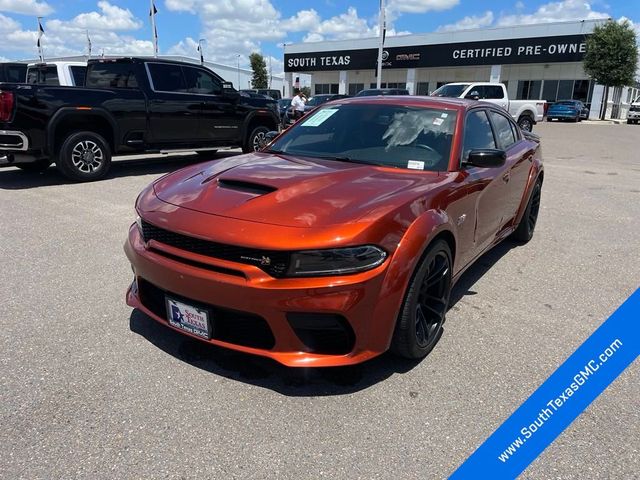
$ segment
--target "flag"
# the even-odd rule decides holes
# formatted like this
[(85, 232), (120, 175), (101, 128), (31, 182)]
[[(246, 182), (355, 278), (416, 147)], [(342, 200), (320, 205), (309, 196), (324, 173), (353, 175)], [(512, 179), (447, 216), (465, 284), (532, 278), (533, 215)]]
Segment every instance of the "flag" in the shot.
[(92, 45), (91, 40), (89, 35), (89, 31), (87, 29), (86, 33), (87, 37), (88, 53), (88, 56), (91, 57), (92, 49)]
[(203, 51), (201, 42), (198, 43), (197, 51), (199, 52), (200, 56), (200, 60), (201, 64), (205, 64), (204, 63)]
[(41, 22), (41, 17), (37, 17), (38, 21), (38, 32), (37, 45), (39, 54), (40, 62), (44, 64), (44, 58), (42, 46), (42, 42), (41, 40), (45, 32)]
[(154, 0), (151, 0), (151, 4), (150, 11), (149, 15), (151, 19), (152, 28), (153, 32), (154, 56), (157, 57), (159, 52), (158, 45), (158, 37), (157, 28), (155, 20), (155, 17), (158, 12), (157, 8), (156, 8)]

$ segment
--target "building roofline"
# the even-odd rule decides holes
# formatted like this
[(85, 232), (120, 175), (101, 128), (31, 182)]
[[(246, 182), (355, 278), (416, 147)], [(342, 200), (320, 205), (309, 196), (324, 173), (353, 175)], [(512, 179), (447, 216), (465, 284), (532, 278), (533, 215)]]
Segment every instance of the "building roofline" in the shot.
[[(591, 33), (595, 26), (606, 21), (611, 18), (600, 18), (568, 21), (528, 24), (523, 25), (497, 26), (486, 28), (478, 28), (450, 31), (441, 31), (390, 36), (386, 36), (385, 47), (395, 47), (451, 43), (518, 38), (555, 36), (585, 33)], [(284, 53), (289, 54), (337, 50), (355, 50), (377, 48), (379, 40), (378, 36), (341, 40), (327, 40), (319, 42), (305, 42), (288, 44), (284, 45)]]

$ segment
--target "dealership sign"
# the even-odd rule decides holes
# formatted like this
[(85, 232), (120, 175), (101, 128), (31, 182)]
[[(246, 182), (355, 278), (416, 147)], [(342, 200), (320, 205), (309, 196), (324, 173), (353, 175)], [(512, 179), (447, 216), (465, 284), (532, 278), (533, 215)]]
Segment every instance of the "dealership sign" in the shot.
[[(525, 38), (476, 42), (471, 42), (385, 48), (383, 52), (383, 68), (418, 68), (505, 64), (543, 63), (564, 62), (579, 62), (583, 60), (586, 49), (586, 35), (571, 35), (552, 37)], [(285, 54), (285, 72), (298, 72), (344, 70), (358, 70), (375, 69), (377, 61), (377, 49), (333, 51)]]

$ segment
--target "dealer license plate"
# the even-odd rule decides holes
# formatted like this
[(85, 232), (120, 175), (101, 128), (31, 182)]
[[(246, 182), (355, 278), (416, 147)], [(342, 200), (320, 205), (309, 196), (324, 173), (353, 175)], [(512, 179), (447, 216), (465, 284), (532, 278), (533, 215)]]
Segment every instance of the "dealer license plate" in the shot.
[(194, 306), (183, 303), (167, 296), (166, 301), (168, 321), (171, 325), (194, 335), (207, 339), (211, 338), (211, 324), (209, 312)]

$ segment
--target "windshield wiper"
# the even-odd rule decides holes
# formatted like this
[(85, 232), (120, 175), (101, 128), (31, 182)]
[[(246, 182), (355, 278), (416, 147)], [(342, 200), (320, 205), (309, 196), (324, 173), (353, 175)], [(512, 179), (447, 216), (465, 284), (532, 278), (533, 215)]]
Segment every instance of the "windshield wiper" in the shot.
[(316, 158), (332, 160), (351, 163), (355, 163), (369, 165), (380, 165), (376, 163), (363, 160), (357, 159), (352, 158), (347, 156), (343, 156), (335, 155), (337, 156), (327, 155), (304, 155), (312, 158)]

